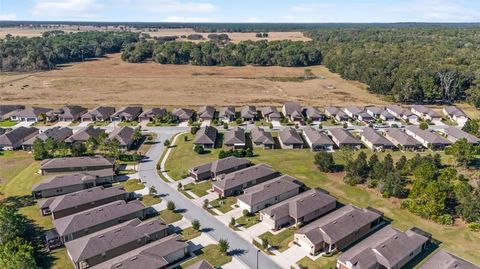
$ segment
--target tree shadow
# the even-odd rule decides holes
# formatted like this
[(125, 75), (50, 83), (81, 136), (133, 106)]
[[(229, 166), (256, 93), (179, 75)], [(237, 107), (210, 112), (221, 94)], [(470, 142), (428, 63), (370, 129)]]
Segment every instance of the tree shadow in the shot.
[(241, 256), (245, 255), (246, 251), (247, 250), (241, 249), (233, 249), (229, 251), (228, 254), (228, 255), (233, 256)]

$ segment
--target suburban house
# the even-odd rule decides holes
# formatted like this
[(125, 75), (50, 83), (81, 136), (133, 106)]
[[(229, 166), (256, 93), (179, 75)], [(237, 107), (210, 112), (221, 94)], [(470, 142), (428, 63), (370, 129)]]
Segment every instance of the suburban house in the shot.
[(302, 108), (299, 102), (285, 102), (282, 108), (282, 112), (284, 116), (294, 122), (299, 122), (303, 120)]
[(302, 223), (307, 223), (322, 216), (336, 208), (336, 199), (323, 191), (318, 189), (311, 189), (260, 211), (260, 220), (267, 225), (273, 230), (277, 230), (290, 225), (296, 225)]
[(271, 133), (264, 130), (258, 127), (254, 127), (250, 132), (250, 138), (252, 142), (253, 147), (261, 147), (265, 149), (274, 149), (275, 143)]
[(366, 123), (370, 123), (370, 122), (374, 121), (374, 117), (373, 117), (368, 113), (365, 111), (363, 111), (357, 114), (357, 119), (362, 122)]
[(447, 137), (447, 139), (454, 143), (459, 140), (465, 138), (469, 143), (476, 144), (480, 144), (480, 139), (458, 128), (452, 127), (453, 126), (448, 126), (441, 130), (439, 131), (443, 132)]
[(264, 182), (279, 176), (281, 174), (274, 170), (269, 166), (265, 164), (258, 164), (231, 173), (218, 175), (213, 183), (213, 191), (217, 192), (220, 196), (224, 197), (236, 195), (240, 194), (243, 190), (247, 188)]
[(306, 119), (312, 121), (312, 123), (318, 123), (324, 119), (324, 115), (322, 114), (318, 108), (312, 106), (308, 106), (303, 109), (303, 113)]
[(303, 135), (305, 139), (305, 140), (313, 152), (314, 151), (322, 151), (320, 150), (329, 151), (333, 151), (334, 144), (333, 142), (326, 134), (319, 131), (309, 126), (308, 126), (303, 129)]
[(268, 107), (263, 107), (261, 110), (262, 117), (268, 122), (272, 122), (275, 121), (279, 122), (282, 118), (282, 115), (278, 111), (276, 107), (270, 106)]
[(217, 138), (218, 134), (218, 130), (214, 127), (210, 126), (205, 126), (201, 128), (200, 128), (195, 135), (195, 137), (193, 143), (195, 145), (203, 146), (205, 148), (214, 148), (216, 145)]
[(335, 144), (336, 144), (338, 148), (346, 147), (357, 148), (361, 148), (362, 143), (356, 138), (348, 131), (342, 128), (333, 128), (327, 130), (327, 133)]
[(380, 116), (380, 115), (384, 109), (376, 106), (368, 106), (366, 107), (365, 108), (365, 112), (367, 112), (371, 117), (375, 118), (379, 118)]
[(254, 213), (292, 197), (298, 194), (302, 188), (303, 184), (293, 177), (286, 175), (284, 175), (279, 177), (245, 189), (243, 194), (237, 197), (237, 205), (243, 210), (247, 209), (250, 213)]
[(214, 269), (214, 268), (209, 262), (205, 260), (202, 260), (192, 265), (187, 267), (186, 269)]
[(104, 121), (109, 121), (111, 116), (115, 113), (115, 109), (114, 107), (106, 106), (99, 106), (95, 108), (90, 110), (86, 113), (81, 116), (82, 123), (83, 122)]
[(105, 158), (101, 156), (83, 156), (81, 157), (68, 157), (60, 158), (46, 159), (41, 162), (40, 170), (42, 175), (52, 173), (61, 173), (83, 171), (101, 170), (106, 169), (114, 170), (115, 159), (111, 158)]
[(93, 269), (148, 269), (167, 268), (168, 265), (171, 265), (177, 261), (183, 259), (188, 252), (187, 248), (188, 244), (182, 239), (180, 235), (173, 234), (130, 251), (126, 253), (106, 261), (90, 268)]
[(411, 229), (404, 232), (398, 230), (390, 226), (386, 226), (360, 242), (340, 255), (337, 259), (337, 264), (336, 268), (341, 269), (387, 268), (402, 268), (426, 249), (431, 237), (424, 236), (425, 233), (415, 229)]
[(89, 140), (91, 138), (97, 140), (104, 132), (105, 134), (105, 130), (91, 126), (87, 126), (79, 130), (74, 133), (69, 137), (65, 139), (66, 143), (85, 142)]
[(385, 138), (386, 138), (392, 142), (395, 146), (402, 150), (418, 150), (423, 148), (422, 144), (417, 140), (407, 134), (402, 130), (397, 128), (393, 128), (385, 130)]
[(354, 106), (348, 106), (343, 109), (343, 110), (350, 118), (354, 119), (358, 119), (358, 115), (362, 112), (364, 111), (364, 110), (358, 107)]
[(42, 215), (52, 215), (52, 219), (57, 219), (95, 207), (115, 201), (122, 200), (128, 200), (134, 197), (133, 193), (126, 192), (123, 186), (118, 186), (107, 188), (100, 186), (55, 197), (43, 200), (38, 203), (41, 210)]
[(33, 185), (32, 188), (32, 193), (35, 198), (44, 198), (61, 195), (95, 187), (101, 185), (111, 183), (114, 181), (114, 172), (112, 168), (100, 169), (102, 170), (86, 171), (60, 175), (45, 179), (42, 183)]
[(224, 146), (235, 149), (241, 149), (246, 147), (246, 140), (245, 131), (243, 128), (237, 127), (231, 130), (226, 132), (224, 136), (223, 142)]
[(392, 114), (385, 110), (382, 110), (382, 111), (379, 116), (381, 120), (386, 121), (395, 121), (396, 119), (396, 117), (392, 115)]
[(87, 109), (83, 107), (75, 105), (67, 105), (56, 111), (52, 110), (46, 113), (48, 122), (49, 121), (63, 121), (65, 122), (78, 121), (80, 120), (82, 115), (86, 113), (87, 113)]
[(161, 220), (157, 219), (142, 222), (140, 219), (132, 219), (132, 220), (119, 224), (89, 235), (81, 237), (72, 241), (66, 243), (67, 252), (76, 269), (86, 269), (128, 252), (152, 242), (167, 236), (167, 226)]
[(445, 106), (442, 111), (446, 116), (457, 123), (458, 125), (463, 127), (468, 120), (468, 117), (464, 111), (459, 108), (455, 106)]
[(418, 116), (411, 112), (410, 110), (406, 109), (403, 108), (397, 105), (387, 105), (386, 107), (385, 105), (385, 110), (391, 114), (395, 117), (403, 120), (409, 122), (414, 123), (418, 121)]
[(440, 122), (442, 118), (442, 116), (433, 110), (423, 105), (411, 105), (410, 108), (411, 112), (413, 113), (424, 120), (429, 120), (433, 122)]
[(406, 133), (414, 138), (420, 142), (421, 142), (424, 147), (436, 150), (437, 149), (443, 149), (451, 144), (451, 142), (450, 142), (441, 136), (435, 133), (428, 130), (423, 130), (421, 129), (417, 126), (408, 126), (405, 130)]
[(449, 253), (443, 250), (440, 250), (429, 258), (428, 258), (426, 262), (417, 269), (480, 269), (480, 267), (474, 264), (459, 257)]
[(53, 220), (53, 224), (60, 237), (61, 242), (65, 243), (110, 227), (125, 221), (137, 218), (140, 219), (144, 219), (148, 210), (140, 201), (136, 200), (128, 202), (128, 203), (122, 200), (113, 202), (90, 209), (61, 218)]
[(25, 150), (32, 150), (33, 145), (36, 139), (39, 139), (44, 142), (48, 139), (51, 138), (53, 141), (58, 142), (64, 141), (66, 138), (70, 137), (73, 133), (71, 129), (67, 127), (63, 127), (58, 126), (48, 129), (47, 129), (43, 132), (33, 137), (22, 143), (22, 148)]
[(27, 107), (27, 108), (16, 110), (10, 114), (10, 119), (13, 121), (18, 121), (35, 122), (44, 120), (43, 116), (47, 115), (45, 114), (53, 109), (48, 108), (34, 107)]
[(136, 121), (141, 113), (142, 113), (142, 107), (138, 106), (128, 106), (122, 108), (111, 115), (111, 122), (130, 121)]
[(325, 114), (332, 119), (336, 120), (338, 122), (347, 122), (349, 119), (348, 115), (342, 110), (337, 107), (332, 107), (330, 106), (325, 108)]
[(198, 117), (200, 121), (202, 121), (213, 120), (215, 116), (215, 108), (212, 106), (201, 106), (197, 112)]
[(207, 179), (214, 178), (220, 175), (229, 173), (248, 167), (252, 163), (248, 160), (243, 158), (239, 158), (232, 156), (230, 156), (225, 158), (217, 160), (194, 167), (189, 170), (189, 174), (195, 181), (199, 181)]
[(7, 129), (5, 128), (0, 128), (0, 135), (2, 135), (6, 133), (7, 131)]
[(297, 131), (297, 130), (291, 127), (286, 127), (278, 133), (278, 138), (282, 149), (299, 149), (303, 148), (304, 143), (300, 135)]
[(381, 222), (383, 217), (381, 213), (371, 208), (361, 209), (351, 205), (347, 205), (336, 210), (320, 218), (297, 230), (294, 235), (294, 239), (295, 243), (308, 250), (311, 255), (315, 255), (321, 252), (330, 252), (336, 249), (342, 250), (356, 242), (378, 227)]
[(182, 108), (176, 108), (172, 110), (172, 115), (180, 122), (186, 122), (193, 118), (194, 114), (194, 112), (192, 109)]
[(155, 119), (164, 117), (167, 113), (166, 109), (162, 108), (151, 108), (142, 112), (138, 117), (139, 121), (146, 122), (155, 121)]
[(10, 118), (12, 113), (19, 110), (25, 109), (25, 106), (21, 105), (0, 105), (0, 120), (6, 120)]
[(257, 119), (258, 117), (258, 113), (255, 106), (244, 106), (241, 108), (240, 115), (240, 116), (244, 121), (251, 122)]
[(395, 147), (393, 143), (380, 134), (376, 132), (373, 128), (369, 127), (366, 127), (362, 132), (361, 137), (361, 141), (365, 143), (368, 147), (374, 151), (382, 151), (386, 149), (394, 149)]
[(19, 148), (22, 147), (22, 144), (27, 141), (36, 136), (39, 132), (40, 131), (36, 128), (32, 127), (25, 127), (21, 126), (9, 132), (5, 132), (4, 134), (0, 135), (0, 149), (3, 150), (14, 150)]
[(221, 107), (219, 110), (219, 120), (223, 121), (224, 122), (230, 122), (235, 121), (236, 117), (236, 114), (235, 107)]
[(133, 136), (135, 132), (133, 128), (125, 126), (121, 127), (116, 128), (109, 134), (107, 139), (111, 141), (112, 140), (116, 139), (119, 143), (120, 144), (120, 148), (124, 150), (128, 150), (132, 145), (135, 141), (133, 140)]

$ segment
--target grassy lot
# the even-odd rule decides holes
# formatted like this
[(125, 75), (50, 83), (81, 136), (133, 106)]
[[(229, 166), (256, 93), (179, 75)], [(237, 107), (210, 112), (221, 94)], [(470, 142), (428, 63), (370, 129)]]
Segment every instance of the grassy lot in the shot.
[(144, 184), (140, 183), (138, 179), (130, 179), (126, 181), (121, 183), (124, 187), (127, 192), (132, 192), (138, 190), (144, 189), (145, 188)]
[(152, 195), (143, 195), (141, 199), (142, 203), (146, 206), (149, 206), (160, 203), (162, 201), (161, 198), (157, 197), (155, 197)]
[(297, 262), (297, 264), (303, 266), (304, 268), (311, 269), (334, 269), (336, 265), (336, 259), (338, 256), (338, 254), (331, 257), (320, 257), (316, 260), (314, 261), (308, 257), (305, 257)]
[(78, 126), (80, 123), (80, 121), (73, 121), (67, 126), (71, 127)]
[(292, 240), (293, 242), (293, 236), (296, 229), (297, 228), (291, 228), (285, 229), (285, 230), (277, 234), (272, 234), (271, 232), (267, 232), (261, 235), (260, 236), (261, 239), (267, 239), (270, 246), (277, 249), (278, 251), (282, 252), (288, 249), (288, 245)]
[(166, 209), (159, 212), (160, 217), (164, 220), (166, 224), (170, 224), (180, 220), (184, 217), (180, 214), (180, 213)]
[(202, 260), (206, 260), (214, 267), (219, 267), (228, 263), (232, 260), (232, 257), (226, 254), (220, 252), (217, 245), (209, 245), (195, 252), (196, 256), (196, 257), (185, 262), (181, 264), (181, 268), (186, 268)]
[(96, 121), (89, 124), (90, 125), (100, 127), (109, 125), (112, 122), (108, 121)]
[(145, 125), (149, 127), (160, 126), (178, 126), (178, 123), (158, 123), (150, 122)]
[(155, 142), (154, 142), (156, 138), (157, 135), (154, 133), (150, 133), (148, 134), (147, 134), (144, 141), (140, 146), (138, 150), (141, 154), (146, 154), (151, 147)]
[(136, 127), (139, 123), (136, 121), (123, 121), (119, 123), (118, 122), (117, 126), (121, 126)]
[(193, 227), (188, 227), (184, 229), (180, 232), (180, 234), (182, 237), (182, 239), (187, 241), (197, 237), (201, 235), (201, 231), (196, 231), (198, 230), (193, 229)]
[(192, 183), (186, 184), (183, 188), (184, 191), (190, 191), (192, 192), (199, 197), (201, 197), (207, 195), (209, 190), (212, 188), (212, 183), (209, 181), (203, 181), (205, 182), (197, 183), (198, 184)]
[(54, 260), (53, 262), (52, 269), (62, 269), (73, 268), (73, 265), (68, 256), (67, 251), (65, 247), (51, 251)]
[(218, 210), (223, 213), (226, 213), (233, 209), (232, 206), (232, 205), (236, 204), (236, 198), (234, 197), (228, 197), (224, 199), (217, 199), (210, 202), (210, 205)]
[(248, 216), (242, 216), (237, 219), (236, 218), (236, 223), (240, 225), (245, 228), (248, 228), (258, 223), (259, 221), (259, 217), (258, 212), (257, 214)]
[(10, 127), (15, 125), (19, 122), (8, 120), (4, 120), (6, 121), (0, 121), (0, 127)]

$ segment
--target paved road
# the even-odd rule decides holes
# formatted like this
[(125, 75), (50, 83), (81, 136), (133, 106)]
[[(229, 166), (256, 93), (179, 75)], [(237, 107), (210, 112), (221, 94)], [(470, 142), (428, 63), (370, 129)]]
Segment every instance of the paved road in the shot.
[[(198, 219), (203, 227), (212, 229), (207, 233), (217, 240), (224, 238), (228, 240), (230, 244), (230, 250), (244, 263), (251, 268), (256, 268), (256, 261), (257, 249), (253, 247), (252, 243), (245, 240), (201, 208), (196, 205), (190, 200), (178, 192), (159, 177), (156, 170), (156, 165), (159, 160), (164, 149), (163, 141), (170, 138), (177, 130), (163, 130), (157, 133), (157, 137), (156, 144), (152, 145), (151, 149), (146, 153), (147, 159), (139, 165), (139, 175), (141, 179), (148, 187), (153, 185), (160, 194), (168, 195), (163, 199), (167, 201), (173, 201), (177, 208), (187, 210), (184, 214), (188, 219)], [(282, 268), (261, 252), (258, 254), (259, 260), (259, 264), (258, 268), (269, 269)]]

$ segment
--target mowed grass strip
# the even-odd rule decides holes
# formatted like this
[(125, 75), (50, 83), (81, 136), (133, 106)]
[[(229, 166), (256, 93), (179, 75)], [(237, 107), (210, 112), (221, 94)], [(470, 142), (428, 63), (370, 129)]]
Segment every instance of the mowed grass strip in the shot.
[(220, 199), (221, 198), (211, 201), (210, 204), (211, 206), (216, 209), (223, 213), (226, 213), (232, 210), (233, 209), (232, 207), (235, 203), (236, 205), (236, 198), (234, 197), (226, 197), (228, 198)]
[(183, 190), (186, 191), (190, 191), (199, 197), (200, 197), (204, 196), (208, 194), (208, 191), (212, 189), (212, 183), (209, 181), (203, 181), (205, 182), (197, 183), (190, 183), (183, 186)]
[(338, 256), (338, 254), (331, 257), (320, 257), (314, 261), (310, 258), (309, 257), (305, 257), (298, 261), (297, 264), (301, 266), (303, 266), (303, 268), (314, 269), (335, 269), (336, 267), (336, 260)]
[(201, 235), (201, 231), (199, 231), (192, 228), (194, 227), (188, 227), (184, 229), (180, 232), (180, 234), (182, 237), (182, 239), (187, 241), (197, 237)]
[(276, 234), (270, 233), (272, 232), (267, 232), (259, 236), (261, 239), (265, 239), (268, 241), (269, 245), (281, 252), (286, 251), (284, 250), (288, 249), (288, 245), (292, 240), (293, 242), (294, 234), (295, 230), (296, 232), (296, 228), (291, 227), (284, 230)]
[(156, 197), (153, 195), (147, 194), (149, 195), (143, 195), (141, 198), (142, 203), (146, 206), (152, 206), (152, 205), (160, 203), (162, 201), (161, 198), (157, 197)]
[(159, 214), (160, 218), (163, 219), (166, 224), (170, 224), (181, 220), (183, 217), (180, 213), (166, 209), (159, 212)]
[(130, 179), (126, 181), (121, 183), (124, 187), (127, 192), (131, 192), (144, 189), (145, 187), (145, 185), (141, 183), (138, 179)]
[(257, 212), (257, 214), (245, 216), (242, 216), (237, 219), (236, 218), (236, 223), (241, 226), (245, 228), (248, 228), (256, 224), (260, 221), (259, 219), (259, 215)]
[(181, 268), (186, 268), (202, 260), (206, 260), (214, 267), (219, 267), (228, 263), (232, 261), (232, 257), (227, 254), (220, 252), (219, 249), (218, 245), (208, 245), (203, 248), (195, 252), (197, 256), (181, 264)]

